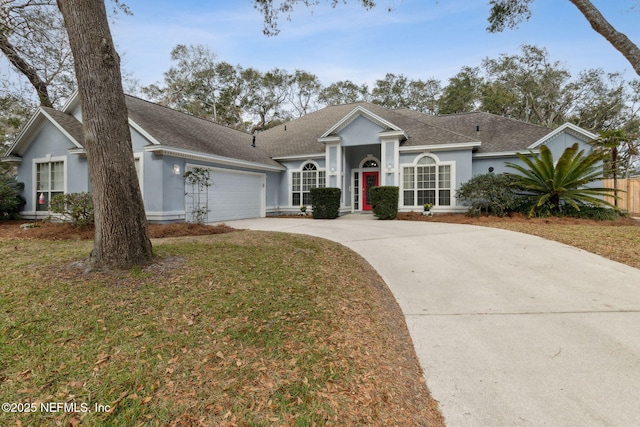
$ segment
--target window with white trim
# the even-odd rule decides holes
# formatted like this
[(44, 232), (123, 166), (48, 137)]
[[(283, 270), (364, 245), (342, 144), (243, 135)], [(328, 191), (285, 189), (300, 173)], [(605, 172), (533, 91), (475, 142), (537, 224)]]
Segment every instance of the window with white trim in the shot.
[(424, 156), (418, 160), (415, 165), (403, 167), (402, 173), (403, 177), (403, 206), (419, 206), (429, 203), (435, 206), (447, 206), (451, 205), (451, 165), (439, 164), (431, 156)]
[(295, 206), (310, 205), (310, 189), (317, 187), (325, 187), (326, 177), (326, 172), (319, 170), (315, 164), (308, 162), (303, 165), (300, 171), (292, 172), (292, 205)]
[(50, 200), (57, 195), (64, 194), (64, 161), (54, 161), (50, 162), (36, 163), (36, 211), (48, 211)]

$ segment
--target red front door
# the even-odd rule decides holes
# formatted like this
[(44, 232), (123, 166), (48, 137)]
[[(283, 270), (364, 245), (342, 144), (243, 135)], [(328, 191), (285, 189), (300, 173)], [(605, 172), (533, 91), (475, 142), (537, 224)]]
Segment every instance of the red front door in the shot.
[(371, 187), (378, 186), (379, 172), (375, 171), (376, 172), (362, 172), (362, 208), (364, 211), (368, 211), (372, 210), (372, 206), (369, 201), (369, 192)]

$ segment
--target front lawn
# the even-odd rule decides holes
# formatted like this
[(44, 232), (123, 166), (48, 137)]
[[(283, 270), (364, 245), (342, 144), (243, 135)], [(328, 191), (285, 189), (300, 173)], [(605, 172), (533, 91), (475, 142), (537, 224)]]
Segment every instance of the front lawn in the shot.
[(0, 425), (121, 425), (178, 425), (182, 426), (289, 425), (444, 425), (435, 403), (428, 394), (401, 311), (380, 277), (361, 257), (341, 245), (310, 237), (263, 232), (242, 231), (210, 236), (162, 239), (154, 242), (157, 264), (124, 272), (86, 272), (82, 259), (91, 249), (91, 241), (1, 239), (0, 249), (0, 401), (13, 404), (0, 412)]

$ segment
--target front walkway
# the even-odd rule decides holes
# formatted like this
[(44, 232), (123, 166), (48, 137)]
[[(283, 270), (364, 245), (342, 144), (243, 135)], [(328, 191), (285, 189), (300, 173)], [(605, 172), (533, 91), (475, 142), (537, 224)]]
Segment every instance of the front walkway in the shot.
[(381, 274), (401, 306), (429, 387), (440, 406), (448, 426), (631, 426), (640, 423), (640, 271), (578, 249), (532, 236), (503, 230), (464, 225), (398, 221), (372, 221), (350, 216), (335, 220), (286, 219), (268, 218), (227, 222), (233, 227), (307, 234), (322, 237), (342, 243), (362, 255)]

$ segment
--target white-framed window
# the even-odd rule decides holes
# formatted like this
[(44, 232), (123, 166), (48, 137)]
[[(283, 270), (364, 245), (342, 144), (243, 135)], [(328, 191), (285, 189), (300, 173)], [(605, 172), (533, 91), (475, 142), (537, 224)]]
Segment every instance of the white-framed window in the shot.
[(307, 162), (302, 165), (300, 171), (293, 171), (291, 175), (292, 189), (292, 206), (299, 206), (311, 204), (310, 197), (310, 189), (316, 187), (326, 187), (326, 173), (324, 170), (320, 170), (316, 164), (312, 162)]
[(435, 158), (429, 155), (421, 156), (413, 165), (403, 165), (402, 170), (402, 181), (403, 185), (402, 198), (402, 204), (405, 206), (421, 206), (427, 203), (437, 206), (450, 206), (452, 193), (451, 191), (452, 185), (452, 163), (441, 163)]
[(65, 188), (65, 162), (61, 159), (50, 159), (41, 161), (36, 160), (35, 165), (35, 184), (36, 188), (35, 197), (35, 205), (37, 211), (49, 211), (49, 201), (57, 195), (64, 194)]

